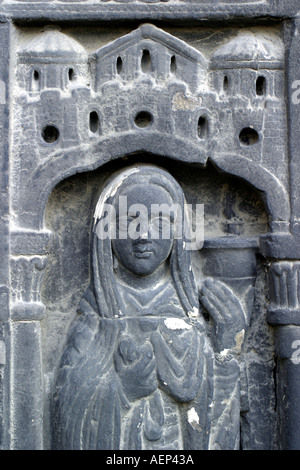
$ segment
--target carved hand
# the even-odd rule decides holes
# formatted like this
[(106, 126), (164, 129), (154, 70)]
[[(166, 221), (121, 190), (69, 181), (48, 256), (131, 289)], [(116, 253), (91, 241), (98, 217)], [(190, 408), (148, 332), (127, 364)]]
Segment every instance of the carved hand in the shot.
[(212, 340), (215, 351), (220, 352), (229, 349), (239, 354), (243, 340), (246, 326), (245, 314), (240, 302), (231, 289), (223, 283), (219, 281), (211, 279), (206, 279), (200, 289), (200, 301), (213, 320), (213, 331)]
[(148, 395), (155, 391), (158, 386), (156, 377), (155, 360), (152, 346), (149, 342), (145, 342), (142, 346), (137, 345), (133, 338), (127, 337), (121, 341), (115, 355), (115, 366), (127, 397), (131, 401)]

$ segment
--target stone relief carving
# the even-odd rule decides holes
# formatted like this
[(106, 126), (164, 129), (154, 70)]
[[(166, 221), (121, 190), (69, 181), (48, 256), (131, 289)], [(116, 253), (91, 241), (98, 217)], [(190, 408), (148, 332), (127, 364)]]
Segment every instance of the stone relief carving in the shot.
[[(160, 218), (150, 220), (145, 232), (137, 230), (136, 237), (121, 237), (121, 224), (130, 225), (134, 220), (134, 213), (120, 217), (120, 197), (127, 197), (129, 207), (140, 204), (147, 208), (150, 217), (152, 205), (184, 208), (184, 194), (178, 183), (164, 170), (148, 165), (128, 169), (108, 183), (97, 205), (93, 235), (92, 262), (92, 281), (80, 304), (80, 314), (71, 327), (59, 369), (53, 407), (53, 430), (54, 448), (71, 449), (234, 449), (239, 448), (239, 378), (240, 372), (238, 358), (243, 341), (247, 320), (242, 305), (229, 287), (219, 281), (205, 279), (201, 286), (196, 286), (185, 238), (175, 238), (176, 226), (184, 222), (175, 211), (169, 238), (163, 239), (161, 225), (166, 215), (163, 211)], [(99, 237), (99, 226), (106, 216), (107, 202), (115, 208), (118, 222), (116, 239)], [(157, 226), (157, 237), (153, 237), (151, 226)], [(211, 321), (204, 319), (203, 311), (210, 315)]]
[(269, 295), (270, 303), (268, 307), (269, 319), (270, 323), (279, 324), (286, 324), (287, 320), (297, 324), (299, 323), (298, 316), (300, 306), (299, 287), (299, 270), (300, 266), (299, 262), (284, 261), (278, 262), (272, 262), (269, 269), (270, 283), (270, 290)]
[[(40, 329), (31, 325), (45, 318), (47, 298), (41, 303), (41, 285), (49, 250), (50, 232), (45, 228), (44, 213), (48, 198), (56, 184), (73, 174), (94, 170), (114, 160), (142, 153), (205, 167), (212, 162), (214, 167), (251, 183), (262, 195), (269, 218), (271, 233), (287, 233), (289, 224), (289, 186), (284, 89), (284, 50), (280, 35), (271, 30), (263, 34), (256, 29), (237, 31), (205, 52), (152, 25), (146, 24), (93, 52), (69, 35), (55, 29), (47, 29), (20, 44), (14, 93), (13, 159), (10, 170), (18, 183), (11, 195), (12, 216), (11, 225), (11, 268), (14, 278), (12, 296), (15, 341), (13, 352), (17, 364), (19, 342), (25, 330), (36, 361), (34, 369), (36, 380), (32, 382), (34, 418), (35, 442), (42, 440), (38, 410), (43, 399), (37, 392), (42, 381), (40, 358)], [(248, 393), (243, 361), (238, 352), (254, 305), (251, 291), (256, 275), (253, 253), (258, 249), (258, 230), (250, 241), (234, 206), (233, 194), (229, 191), (223, 219), (219, 221), (218, 239), (209, 240), (201, 255), (213, 281), (193, 277), (188, 253), (176, 239), (155, 273), (164, 274), (154, 290), (150, 289), (152, 274), (138, 271), (147, 259), (132, 259), (127, 248), (100, 242), (94, 226), (93, 235), (91, 286), (81, 301), (80, 315), (71, 328), (58, 374), (51, 416), (54, 448), (185, 448), (239, 448), (240, 410), (247, 411), (255, 399)], [(123, 191), (138, 202), (148, 195), (145, 205), (160, 194), (183, 205), (183, 191), (169, 174), (152, 166), (151, 175), (159, 175), (158, 182), (134, 194), (129, 188), (134, 176), (126, 178), (111, 195), (113, 200)], [(243, 268), (232, 269), (236, 273), (228, 283), (217, 281), (218, 252), (225, 247), (230, 256), (234, 254)], [(52, 392), (54, 357), (51, 371), (43, 374), (48, 393)], [(22, 408), (21, 392), (15, 399), (15, 417)], [(17, 366), (12, 377), (19, 386), (19, 377), (27, 378)], [(265, 396), (272, 387), (264, 369)], [(249, 365), (252, 383), (258, 361)], [(275, 308), (282, 306), (275, 293), (272, 298)], [(252, 427), (257, 411), (257, 403), (249, 421)], [(241, 262), (241, 246), (246, 247), (247, 255)], [(262, 439), (248, 446), (264, 446)], [(271, 360), (265, 367), (273, 374)], [(278, 275), (271, 269), (271, 282)], [(269, 230), (264, 219), (261, 230)], [(141, 176), (147, 170), (138, 166)], [(59, 348), (66, 338), (61, 334)]]

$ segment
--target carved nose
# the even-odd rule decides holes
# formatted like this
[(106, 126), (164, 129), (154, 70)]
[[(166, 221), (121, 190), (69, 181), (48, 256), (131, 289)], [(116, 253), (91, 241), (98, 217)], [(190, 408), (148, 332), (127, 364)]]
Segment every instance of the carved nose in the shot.
[(137, 238), (136, 242), (140, 244), (146, 244), (150, 242), (151, 244), (151, 241), (150, 236), (148, 232), (142, 232), (144, 233), (140, 233), (139, 237)]
[(140, 241), (138, 242), (147, 243), (151, 238), (149, 227), (149, 226), (147, 227), (143, 227), (139, 233), (138, 239), (136, 240)]

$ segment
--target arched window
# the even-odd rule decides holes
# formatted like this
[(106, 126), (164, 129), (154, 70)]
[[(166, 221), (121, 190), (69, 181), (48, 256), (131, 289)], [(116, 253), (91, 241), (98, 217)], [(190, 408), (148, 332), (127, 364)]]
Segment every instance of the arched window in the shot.
[(256, 92), (257, 96), (265, 96), (266, 94), (266, 78), (263, 76), (259, 76), (256, 81)]
[(141, 67), (143, 72), (146, 73), (150, 73), (152, 68), (152, 64), (151, 57), (150, 53), (148, 49), (144, 49), (142, 54), (141, 63)]
[(208, 129), (208, 124), (206, 116), (200, 116), (198, 120), (198, 135), (199, 139), (203, 139), (206, 138)]
[(120, 75), (123, 69), (123, 62), (121, 57), (120, 56), (117, 58), (116, 65), (117, 74)]
[(100, 125), (100, 119), (98, 114), (97, 111), (91, 111), (89, 117), (89, 128), (92, 133), (94, 133), (98, 132)]
[(177, 66), (176, 57), (174, 54), (171, 58), (170, 63), (170, 69), (171, 73), (176, 74)]
[(74, 81), (75, 79), (75, 72), (73, 68), (69, 68), (68, 71), (68, 75), (69, 81)]
[(227, 75), (225, 75), (223, 81), (223, 89), (225, 93), (227, 93), (229, 89), (229, 80)]
[(39, 91), (40, 89), (40, 72), (38, 70), (34, 69), (32, 72), (31, 83), (31, 87), (32, 91)]

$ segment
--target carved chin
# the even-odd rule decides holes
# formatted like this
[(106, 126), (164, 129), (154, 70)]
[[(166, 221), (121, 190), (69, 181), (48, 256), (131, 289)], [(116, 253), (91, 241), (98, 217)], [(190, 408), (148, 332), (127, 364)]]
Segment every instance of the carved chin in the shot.
[(153, 258), (152, 253), (144, 253), (142, 254), (135, 254), (134, 257), (135, 260), (134, 265), (132, 265), (130, 270), (134, 273), (140, 275), (148, 275), (153, 273), (159, 266), (159, 264), (152, 259), (150, 258)]

